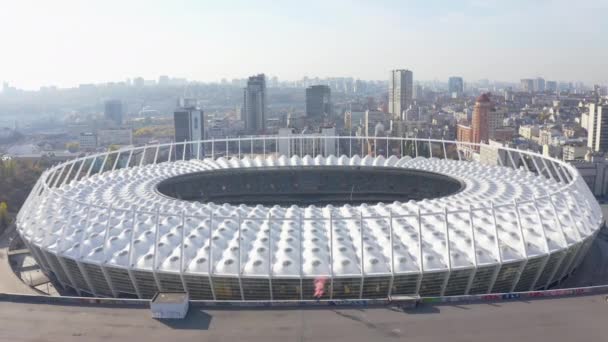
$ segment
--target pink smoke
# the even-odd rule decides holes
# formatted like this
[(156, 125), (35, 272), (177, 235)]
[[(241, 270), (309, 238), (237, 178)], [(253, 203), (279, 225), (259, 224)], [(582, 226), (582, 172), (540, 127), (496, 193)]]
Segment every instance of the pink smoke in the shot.
[(320, 299), (324, 294), (324, 287), (327, 280), (327, 278), (323, 277), (319, 277), (314, 280), (314, 283), (315, 291), (313, 296), (318, 299)]

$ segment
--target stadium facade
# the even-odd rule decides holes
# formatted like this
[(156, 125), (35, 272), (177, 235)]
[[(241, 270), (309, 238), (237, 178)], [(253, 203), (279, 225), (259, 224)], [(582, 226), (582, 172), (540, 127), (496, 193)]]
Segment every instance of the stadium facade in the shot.
[[(82, 295), (150, 298), (158, 291), (187, 291), (194, 300), (291, 300), (381, 298), (410, 295), (435, 296), (512, 292), (546, 288), (571, 274), (584, 257), (603, 221), (599, 205), (576, 170), (566, 163), (537, 154), (501, 147), (434, 140), (392, 138), (334, 137), (282, 137), (268, 136), (147, 146), (88, 156), (54, 166), (43, 173), (17, 217), (18, 231), (45, 273)], [(278, 155), (279, 139), (289, 139), (290, 156)], [(191, 155), (175, 153), (189, 144)], [(339, 156), (325, 155), (324, 151), (336, 151)]]

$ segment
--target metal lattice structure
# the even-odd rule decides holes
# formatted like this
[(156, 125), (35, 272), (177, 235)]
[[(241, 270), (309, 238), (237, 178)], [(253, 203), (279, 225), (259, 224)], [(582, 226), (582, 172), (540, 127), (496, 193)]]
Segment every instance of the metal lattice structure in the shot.
[[(576, 169), (564, 162), (530, 152), (495, 146), (444, 141), (386, 137), (264, 136), (144, 146), (83, 157), (54, 166), (42, 174), (17, 217), (17, 229), (43, 270), (64, 286), (94, 296), (151, 298), (157, 291), (187, 291), (194, 300), (314, 300), (319, 281), (322, 285), (321, 298), (382, 298), (404, 295), (437, 296), (525, 291), (547, 287), (569, 275), (583, 259), (602, 223), (601, 209)], [(448, 196), (416, 201), (350, 205), (270, 206), (186, 201), (159, 194), (157, 184), (177, 176), (221, 170), (260, 170), (287, 168), (339, 168), (348, 166), (372, 169), (416, 170), (449, 177), (465, 184), (462, 190)], [(276, 191), (271, 178), (255, 186)], [(225, 191), (231, 184), (219, 184), (215, 191)]]

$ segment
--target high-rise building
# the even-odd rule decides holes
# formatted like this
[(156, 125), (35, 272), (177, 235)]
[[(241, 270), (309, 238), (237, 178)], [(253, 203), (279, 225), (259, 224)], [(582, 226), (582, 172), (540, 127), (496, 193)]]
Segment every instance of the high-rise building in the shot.
[(533, 88), (535, 92), (544, 92), (545, 90), (545, 81), (543, 78), (537, 77), (539, 78), (534, 79), (533, 84)]
[(242, 113), (242, 118), (245, 124), (246, 133), (251, 134), (259, 132), (264, 132), (266, 127), (266, 110), (267, 106), (266, 95), (266, 82), (264, 73), (258, 75), (249, 77), (246, 88), (244, 90), (244, 103)]
[(404, 111), (412, 104), (413, 94), (413, 74), (411, 70), (399, 69), (390, 71), (389, 86), (389, 112), (395, 120), (401, 120)]
[(321, 118), (332, 114), (331, 91), (328, 85), (314, 85), (306, 88), (306, 116), (312, 118)]
[(495, 112), (490, 98), (490, 94), (484, 93), (477, 98), (474, 108), (472, 118), (472, 131), (471, 138), (473, 143), (479, 143), (483, 142), (487, 143), (491, 136), (491, 123), (495, 122), (494, 118), (491, 118), (492, 112)]
[(461, 77), (450, 77), (448, 81), (448, 90), (450, 94), (450, 96), (454, 98), (458, 98), (461, 97), (464, 91), (464, 85), (463, 78)]
[(534, 90), (534, 80), (532, 79), (521, 79), (520, 83), (522, 91), (532, 93)]
[[(174, 112), (175, 142), (183, 142), (203, 140), (205, 138), (204, 129), (205, 123), (203, 110), (194, 105), (192, 101), (184, 101), (187, 106), (178, 107)], [(202, 155), (203, 144), (199, 145), (195, 144), (186, 144), (186, 146), (182, 145), (176, 145), (176, 158), (179, 159), (183, 158), (188, 159), (194, 156), (198, 156)], [(198, 148), (202, 149), (197, 153)]]
[(588, 147), (597, 152), (603, 152), (608, 151), (608, 106), (599, 104), (591, 103), (589, 106), (588, 133)]
[(558, 86), (556, 81), (547, 81), (546, 84), (545, 90), (551, 93), (556, 93), (558, 89)]
[(104, 106), (104, 116), (106, 120), (110, 122), (114, 125), (118, 126), (122, 125), (123, 119), (123, 106), (121, 100), (106, 100)]

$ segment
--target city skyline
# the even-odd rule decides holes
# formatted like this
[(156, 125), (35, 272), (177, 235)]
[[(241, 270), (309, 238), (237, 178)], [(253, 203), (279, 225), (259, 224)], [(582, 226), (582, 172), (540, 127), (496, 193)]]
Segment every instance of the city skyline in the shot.
[[(71, 87), (83, 83), (99, 83), (141, 76), (149, 80), (165, 74), (206, 82), (245, 77), (260, 72), (284, 79), (296, 79), (302, 75), (346, 75), (362, 79), (384, 79), (388, 70), (406, 68), (415, 71), (419, 80), (446, 80), (455, 73), (467, 80), (489, 79), (516, 82), (521, 78), (542, 76), (551, 80), (606, 84), (608, 72), (603, 66), (608, 50), (600, 44), (608, 29), (601, 15), (608, 4), (601, 1), (589, 1), (579, 4), (579, 10), (571, 11), (567, 1), (513, 1), (509, 2), (472, 0), (457, 3), (445, 1), (409, 1), (403, 3), (391, 0), (371, 3), (360, 1), (312, 1), (303, 6), (298, 2), (287, 2), (278, 7), (268, 1), (246, 2), (199, 3), (187, 0), (177, 6), (168, 3), (134, 1), (124, 2), (104, 1), (82, 2), (63, 0), (51, 3), (31, 1), (6, 2), (0, 15), (0, 31), (5, 32), (4, 52), (0, 57), (0, 79), (22, 89), (37, 89), (41, 86)], [(188, 48), (189, 54), (175, 53)], [(61, 22), (53, 19), (63, 15)]]

